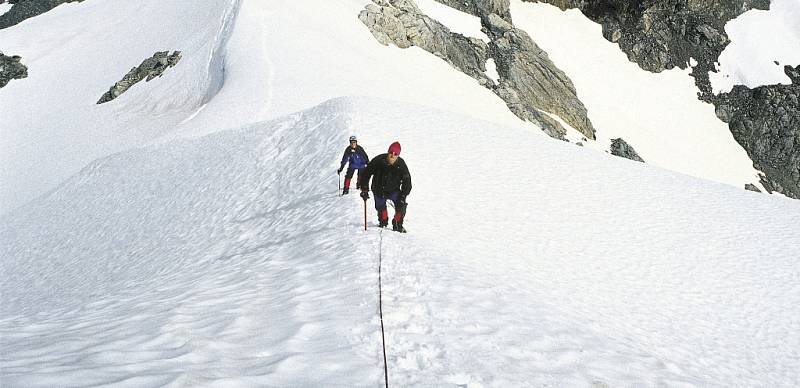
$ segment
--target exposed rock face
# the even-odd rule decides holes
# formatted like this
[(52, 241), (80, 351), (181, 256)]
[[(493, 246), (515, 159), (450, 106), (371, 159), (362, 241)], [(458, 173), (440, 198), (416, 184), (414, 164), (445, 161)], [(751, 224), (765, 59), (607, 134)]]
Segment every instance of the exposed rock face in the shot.
[[(761, 180), (768, 191), (777, 191), (793, 198), (800, 198), (800, 103), (800, 80), (793, 78), (794, 83), (790, 85), (775, 85), (763, 86), (752, 89), (739, 85), (735, 86), (730, 93), (724, 93), (714, 97), (717, 116), (728, 124), (734, 137), (745, 149), (757, 168), (765, 173)], [(786, 66), (785, 71), (789, 74), (796, 69)]]
[(85, 0), (9, 0), (8, 2), (13, 5), (11, 9), (0, 16), (0, 30), (17, 24), (25, 20), (39, 15), (49, 11), (61, 4), (72, 2), (80, 2)]
[[(481, 16), (484, 28), (491, 39), (488, 45), (483, 41), (451, 32), (447, 27), (423, 14), (412, 0), (373, 0), (358, 17), (367, 26), (378, 41), (385, 45), (394, 44), (401, 48), (417, 46), (443, 59), (462, 72), (472, 77), (503, 99), (511, 111), (521, 118), (535, 123), (552, 137), (563, 139), (566, 129), (544, 112), (555, 114), (588, 137), (594, 138), (594, 129), (587, 117), (586, 109), (577, 97), (575, 89), (568, 77), (551, 62), (545, 53), (522, 31), (517, 29), (504, 18), (493, 13)], [(455, 2), (456, 8), (478, 14), (483, 12), (498, 11), (508, 16), (508, 0), (477, 1)], [(495, 60), (500, 80), (499, 85), (485, 75), (485, 64), (490, 57)]]
[(5, 86), (13, 79), (20, 79), (28, 77), (27, 71), (27, 67), (21, 63), (21, 57), (17, 56), (7, 56), (0, 52), (0, 88)]
[(611, 154), (617, 156), (644, 163), (644, 161), (632, 147), (621, 138), (615, 138), (617, 139), (612, 139), (612, 143), (610, 148)]
[[(551, 118), (541, 114), (540, 110), (556, 114), (586, 137), (595, 139), (595, 131), (587, 116), (587, 110), (577, 96), (575, 87), (567, 75), (553, 64), (546, 52), (537, 46), (527, 34), (494, 13), (484, 19), (484, 25), (492, 42), (489, 44), (491, 57), (495, 59), (500, 81), (495, 90), (507, 103), (510, 109), (518, 116), (538, 124), (546, 129), (558, 129), (562, 127), (556, 122), (554, 126)], [(564, 132), (558, 132), (563, 136)]]
[(137, 82), (144, 80), (148, 82), (156, 77), (160, 77), (165, 70), (176, 65), (181, 60), (181, 51), (175, 51), (172, 55), (168, 55), (168, 51), (154, 53), (154, 56), (145, 60), (137, 67), (132, 68), (127, 75), (124, 76), (122, 80), (116, 83), (100, 99), (96, 104), (101, 104), (110, 101), (114, 99), (126, 91)]

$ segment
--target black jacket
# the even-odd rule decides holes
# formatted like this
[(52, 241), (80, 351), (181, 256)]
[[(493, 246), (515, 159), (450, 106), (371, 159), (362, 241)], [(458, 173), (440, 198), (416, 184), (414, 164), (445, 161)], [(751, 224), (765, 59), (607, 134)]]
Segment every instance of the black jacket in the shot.
[(371, 188), (375, 196), (385, 197), (398, 190), (403, 196), (407, 196), (410, 192), (412, 188), (410, 173), (403, 159), (399, 157), (394, 165), (390, 165), (387, 160), (388, 154), (384, 153), (372, 159), (361, 173), (359, 187), (366, 187), (373, 176)]

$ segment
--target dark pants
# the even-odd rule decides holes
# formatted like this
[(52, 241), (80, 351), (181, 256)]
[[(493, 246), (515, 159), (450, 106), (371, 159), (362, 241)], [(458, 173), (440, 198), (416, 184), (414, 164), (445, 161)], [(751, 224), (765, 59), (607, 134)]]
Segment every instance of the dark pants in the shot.
[(386, 197), (375, 194), (374, 203), (378, 214), (379, 222), (388, 223), (388, 212), (386, 202), (387, 200), (391, 200), (395, 207), (395, 211), (394, 220), (402, 224), (402, 222), (406, 212), (406, 206), (405, 202), (401, 203), (397, 203), (401, 194), (400, 194), (399, 190), (391, 193)]
[[(345, 178), (344, 187), (345, 189), (349, 189), (351, 180), (353, 177), (354, 173), (356, 169), (350, 168), (348, 168), (347, 171)], [(359, 177), (363, 168), (359, 168), (361, 169), (357, 169), (358, 175), (356, 177), (357, 187), (358, 185)]]

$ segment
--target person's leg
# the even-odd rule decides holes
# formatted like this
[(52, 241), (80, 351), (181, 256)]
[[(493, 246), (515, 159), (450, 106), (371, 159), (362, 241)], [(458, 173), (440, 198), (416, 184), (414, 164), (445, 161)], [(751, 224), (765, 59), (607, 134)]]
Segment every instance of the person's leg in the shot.
[(374, 200), (375, 206), (378, 216), (379, 223), (379, 227), (384, 227), (388, 225), (388, 213), (386, 205), (386, 197), (382, 197), (374, 194)]
[(393, 230), (398, 231), (404, 231), (403, 225), (403, 221), (406, 211), (407, 204), (405, 202), (399, 203), (400, 192), (393, 192), (389, 197), (392, 201), (395, 206), (395, 213), (392, 222)]
[(357, 171), (356, 180), (356, 187), (357, 189), (361, 189), (360, 185), (359, 184), (360, 180), (360, 176), (362, 172), (363, 168), (360, 168), (355, 171)]
[(345, 178), (344, 185), (343, 194), (348, 194), (349, 190), (350, 183), (354, 173), (354, 169), (352, 168), (348, 168), (347, 171)]

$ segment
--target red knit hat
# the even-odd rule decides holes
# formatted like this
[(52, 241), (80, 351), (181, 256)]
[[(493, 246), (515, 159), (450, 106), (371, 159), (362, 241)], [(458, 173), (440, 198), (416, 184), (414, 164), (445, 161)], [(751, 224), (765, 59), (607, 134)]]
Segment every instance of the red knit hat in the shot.
[(401, 150), (401, 147), (399, 142), (394, 142), (389, 146), (388, 153), (393, 153), (391, 154), (399, 155)]

